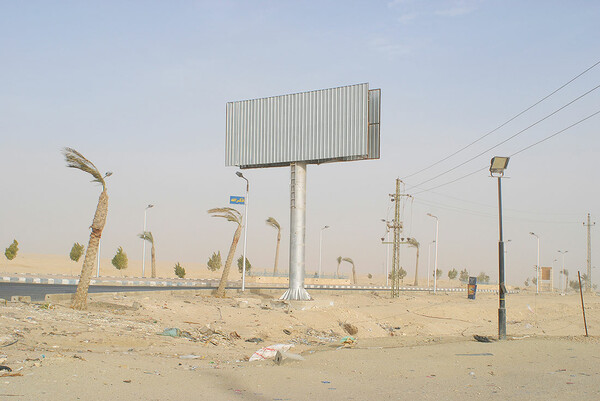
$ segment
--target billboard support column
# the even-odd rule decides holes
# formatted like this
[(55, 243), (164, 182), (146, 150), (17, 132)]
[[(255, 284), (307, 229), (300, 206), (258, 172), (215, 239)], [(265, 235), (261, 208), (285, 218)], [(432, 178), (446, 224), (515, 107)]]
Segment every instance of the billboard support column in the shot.
[(305, 266), (305, 243), (306, 221), (306, 162), (296, 162), (291, 164), (291, 183), (290, 236), (289, 289), (284, 293), (280, 299), (285, 300), (311, 300), (310, 296), (304, 288)]

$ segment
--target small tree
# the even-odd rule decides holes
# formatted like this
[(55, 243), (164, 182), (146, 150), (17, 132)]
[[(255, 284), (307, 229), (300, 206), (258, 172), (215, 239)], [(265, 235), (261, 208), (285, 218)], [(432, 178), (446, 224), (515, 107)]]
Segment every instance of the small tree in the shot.
[(8, 260), (12, 260), (16, 257), (18, 250), (18, 243), (15, 238), (12, 243), (9, 247), (5, 249), (5, 255)]
[(537, 278), (533, 277), (531, 281), (532, 281), (533, 285), (537, 285)]
[(369, 273), (367, 277), (370, 279), (372, 279), (372, 277), (373, 277), (371, 273)]
[(443, 271), (440, 269), (436, 269), (436, 270), (433, 275), (439, 277), (443, 275)]
[(406, 277), (407, 273), (401, 266), (398, 272), (398, 275), (400, 279), (403, 283), (403, 279)]
[(468, 269), (462, 269), (460, 273), (459, 280), (462, 282), (468, 282), (469, 278), (469, 272), (466, 270)]
[[(238, 269), (239, 273), (243, 273), (243, 255), (240, 255), (240, 256), (237, 261)], [(246, 257), (246, 273), (250, 274), (251, 269), (252, 267), (248, 259)]]
[(477, 277), (477, 282), (480, 283), (485, 284), (489, 283), (490, 279), (489, 274), (488, 276), (485, 272), (481, 272)]
[(221, 269), (222, 265), (222, 261), (220, 251), (216, 252), (214, 252), (207, 262), (207, 268), (211, 271), (216, 271)]
[(76, 242), (77, 243), (74, 243), (69, 255), (71, 260), (75, 262), (78, 262), (82, 255), (84, 250), (85, 246)]
[(578, 280), (572, 280), (570, 281), (569, 282), (569, 286), (574, 290), (579, 290), (579, 284)]
[(184, 278), (186, 274), (185, 268), (181, 266), (179, 262), (178, 261), (174, 268), (174, 272), (176, 276), (180, 278)]
[(115, 268), (120, 271), (127, 269), (128, 265), (128, 259), (127, 254), (123, 251), (122, 247), (119, 247), (115, 255), (112, 260), (112, 263)]
[(524, 283), (524, 284), (527, 288), (530, 284), (529, 281), (529, 278), (527, 278)]
[(454, 268), (448, 271), (448, 278), (451, 280), (457, 279), (456, 278), (458, 274), (457, 270)]

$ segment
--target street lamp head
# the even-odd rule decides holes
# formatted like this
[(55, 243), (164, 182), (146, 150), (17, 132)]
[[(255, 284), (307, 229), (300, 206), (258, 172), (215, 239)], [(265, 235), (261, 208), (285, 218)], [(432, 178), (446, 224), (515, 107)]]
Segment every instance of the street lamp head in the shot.
[(152, 208), (155, 206), (152, 204), (148, 204), (146, 208), (147, 209)]
[(104, 178), (106, 178), (112, 175), (114, 173), (110, 171), (108, 171), (107, 173), (106, 171)]
[(327, 225), (323, 227), (323, 229), (327, 229), (331, 227)]
[(238, 177), (244, 178), (243, 174), (241, 173), (243, 172), (237, 171), (236, 174)]
[(427, 215), (437, 220), (438, 218), (438, 217), (430, 213), (427, 213)]
[(489, 170), (491, 175), (498, 174), (499, 176), (503, 176), (504, 175), (504, 171), (507, 167), (510, 158), (508, 157), (502, 157), (496, 156), (491, 159), (490, 168)]
[(539, 236), (533, 232), (530, 232), (529, 234), (539, 239)]

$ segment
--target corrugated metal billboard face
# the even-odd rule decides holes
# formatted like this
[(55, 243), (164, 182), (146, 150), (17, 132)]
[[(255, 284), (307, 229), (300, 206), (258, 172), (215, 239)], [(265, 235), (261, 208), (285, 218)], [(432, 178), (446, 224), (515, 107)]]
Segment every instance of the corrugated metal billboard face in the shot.
[(370, 91), (367, 83), (342, 87), (245, 101), (227, 103), (226, 145), (226, 165), (246, 168), (259, 167), (282, 166), (301, 161), (312, 163), (379, 158), (380, 89)]

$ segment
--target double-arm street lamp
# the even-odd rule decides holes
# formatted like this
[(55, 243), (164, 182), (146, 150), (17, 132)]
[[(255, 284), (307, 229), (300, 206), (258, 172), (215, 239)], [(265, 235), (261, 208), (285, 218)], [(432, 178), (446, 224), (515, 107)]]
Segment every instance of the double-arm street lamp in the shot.
[(536, 273), (536, 294), (539, 294), (539, 281), (540, 261), (540, 239), (538, 235), (533, 232), (528, 233), (533, 236), (537, 239), (537, 254)]
[(243, 175), (240, 171), (236, 171), (236, 175), (246, 181), (246, 194), (244, 202), (244, 210), (245, 208), (243, 220), (244, 224), (244, 237), (243, 252), (242, 283), (242, 292), (246, 291), (245, 290), (246, 262), (246, 255), (247, 237), (248, 215), (249, 191), (249, 182), (247, 178), (243, 176)]
[[(144, 219), (143, 234), (145, 235), (147, 228), (147, 210), (154, 207), (154, 205), (152, 204), (148, 204), (144, 211)], [(142, 277), (145, 277), (145, 266), (146, 246), (146, 241), (147, 240), (143, 239), (143, 249), (142, 270)]]
[(503, 223), (502, 218), (502, 206), (501, 183), (504, 173), (509, 161), (509, 157), (500, 157), (496, 156), (491, 159), (490, 167), (489, 169), (491, 177), (497, 177), (498, 185), (498, 197), (499, 219), (499, 240), (498, 244), (499, 262), (499, 298), (498, 321), (498, 335), (500, 340), (506, 340), (506, 310), (505, 297), (506, 291), (505, 282), (504, 259)]
[(432, 213), (427, 213), (428, 216), (434, 218), (436, 221), (436, 226), (435, 247), (435, 251), (434, 272), (434, 294), (436, 294), (437, 287), (438, 255), (438, 246), (439, 242), (438, 238), (439, 230), (439, 220), (437, 216), (430, 214)]
[[(562, 271), (564, 275), (564, 268), (565, 254), (568, 253), (568, 250), (564, 251), (558, 250), (559, 254), (560, 252), (562, 256)], [(566, 283), (565, 286), (565, 290), (566, 292), (567, 288), (568, 283)], [(560, 278), (560, 275), (559, 276)]]

